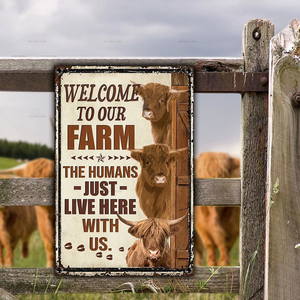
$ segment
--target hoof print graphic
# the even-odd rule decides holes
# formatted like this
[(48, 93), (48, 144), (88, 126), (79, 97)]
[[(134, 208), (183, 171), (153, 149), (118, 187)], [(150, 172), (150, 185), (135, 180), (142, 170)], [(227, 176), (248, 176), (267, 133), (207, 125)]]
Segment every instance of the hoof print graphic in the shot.
[(72, 244), (73, 243), (69, 242), (64, 245), (65, 249), (69, 250), (72, 249)]
[(81, 252), (85, 251), (84, 245), (82, 244), (77, 247), (77, 251)]

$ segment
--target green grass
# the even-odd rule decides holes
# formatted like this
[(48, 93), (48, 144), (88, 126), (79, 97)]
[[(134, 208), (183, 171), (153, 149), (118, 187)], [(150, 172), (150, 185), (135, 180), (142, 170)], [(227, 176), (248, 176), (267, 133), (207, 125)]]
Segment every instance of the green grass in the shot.
[(8, 169), (16, 166), (22, 164), (22, 162), (18, 162), (17, 160), (12, 158), (0, 157), (0, 169)]
[(38, 231), (38, 230), (31, 235), (29, 245), (29, 254), (27, 258), (21, 258), (21, 244), (20, 240), (14, 252), (14, 263), (13, 267), (18, 268), (41, 268), (46, 267), (46, 255), (43, 242)]
[[(234, 245), (235, 246), (231, 249), (230, 254), (230, 266), (239, 266), (239, 239), (238, 237)], [(206, 256), (206, 252), (204, 248), (203, 261), (203, 266), (207, 266)], [(217, 250), (217, 259), (219, 259), (219, 250)]]

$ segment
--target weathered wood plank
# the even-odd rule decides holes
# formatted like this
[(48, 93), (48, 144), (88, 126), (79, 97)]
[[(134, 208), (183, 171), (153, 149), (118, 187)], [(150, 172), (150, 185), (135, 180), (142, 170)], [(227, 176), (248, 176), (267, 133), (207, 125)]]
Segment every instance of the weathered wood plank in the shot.
[(135, 58), (83, 58), (79, 57), (75, 58), (59, 58), (55, 57), (51, 58), (24, 58), (0, 58), (0, 73), (54, 73), (54, 66), (59, 65), (90, 65), (113, 66), (177, 66), (175, 67), (184, 66), (196, 67), (195, 68), (200, 71), (211, 71), (224, 72), (243, 71), (243, 58), (203, 58), (199, 57), (185, 58), (151, 58), (147, 57)]
[[(56, 58), (34, 59), (21, 58), (19, 59), (0, 59), (0, 91), (21, 91), (44, 92), (54, 92), (54, 66), (59, 65), (91, 65), (114, 66), (177, 66), (188, 66), (193, 67), (198, 70), (206, 70), (206, 72), (214, 72), (215, 76), (222, 72), (223, 76), (217, 82), (223, 83), (222, 78), (229, 75), (233, 79), (229, 82), (244, 82), (244, 80), (232, 80), (236, 77), (229, 72), (237, 72), (241, 73), (243, 66), (241, 59), (222, 58), (216, 59), (194, 58), (183, 59), (173, 58), (154, 58), (126, 59), (122, 58), (118, 59), (109, 59), (65, 58)], [(195, 92), (205, 92), (209, 86), (201, 84), (195, 85)], [(249, 80), (245, 80), (246, 86), (248, 82), (253, 85), (251, 80), (252, 76), (248, 75)], [(180, 82), (176, 80), (178, 76), (173, 81), (175, 86)], [(226, 84), (225, 90), (229, 89)], [(197, 73), (195, 77), (197, 83)], [(231, 83), (230, 88), (234, 88)], [(203, 85), (204, 90), (200, 90)], [(215, 91), (214, 87), (211, 92)], [(261, 86), (258, 82), (259, 88)], [(233, 89), (231, 92), (235, 92)]]
[[(195, 267), (195, 271), (193, 276), (183, 277), (131, 277), (127, 276), (110, 278), (112, 277), (88, 277), (64, 276), (66, 277), (55, 276), (52, 269), (48, 268), (38, 269), (25, 268), (15, 269), (12, 268), (8, 269), (4, 268), (0, 269), (0, 278), (1, 286), (5, 287), (6, 291), (12, 294), (31, 294), (36, 280), (35, 292), (38, 294), (44, 293), (48, 285), (47, 293), (54, 293), (61, 279), (62, 281), (59, 290), (62, 293), (92, 293), (109, 292), (130, 287), (121, 284), (131, 282), (135, 288), (141, 287), (142, 283), (151, 280), (161, 289), (166, 286), (172, 286), (175, 292), (193, 293), (199, 291), (198, 281), (206, 281), (212, 273), (207, 267)], [(207, 283), (207, 289), (200, 291), (205, 292), (219, 293), (223, 292), (234, 293), (238, 293), (239, 287), (239, 267), (223, 267), (218, 270), (219, 274), (214, 275)]]
[(195, 179), (195, 200), (194, 204), (199, 205), (230, 206), (240, 206), (241, 200), (241, 188), (240, 179)]
[(0, 205), (54, 205), (54, 180), (51, 178), (12, 178), (8, 179), (0, 179)]
[(4, 289), (0, 288), (0, 299), (3, 300), (17, 300), (18, 298), (12, 295), (6, 291)]
[[(268, 93), (245, 93), (242, 99), (242, 155), (241, 186), (242, 190), (241, 203), (241, 226), (240, 249), (241, 272), (240, 275), (240, 295), (241, 299), (263, 299), (264, 295), (263, 287), (264, 285), (264, 248), (265, 216), (266, 180), (267, 154), (267, 132), (268, 110)], [(245, 63), (245, 72), (263, 72), (268, 70), (269, 42), (274, 33), (274, 26), (269, 20), (250, 20), (245, 26), (243, 36), (243, 48)], [(256, 254), (255, 259), (250, 260)]]
[[(10, 179), (0, 179), (0, 205), (54, 205), (54, 180), (50, 178), (14, 178)], [(241, 192), (240, 179), (195, 179), (195, 200), (194, 205), (234, 206), (239, 206), (240, 204)]]
[(233, 93), (256, 92), (268, 92), (268, 72), (253, 72), (249, 73), (241, 72), (201, 72), (195, 72), (194, 77), (195, 77), (194, 86), (194, 92), (205, 93)]
[[(270, 65), (271, 81), (269, 105), (270, 111), (269, 137), (268, 152), (269, 156), (268, 167), (268, 205), (269, 209), (267, 213), (266, 264), (265, 299), (298, 299), (300, 294), (300, 248), (295, 247), (300, 241), (300, 196), (299, 192), (300, 172), (300, 95), (297, 101), (295, 94), (300, 92), (300, 40), (299, 33), (300, 25), (298, 21), (294, 19), (289, 26), (272, 39)], [(279, 179), (278, 191), (273, 191), (277, 178)], [(293, 105), (293, 96), (295, 101)], [(271, 198), (274, 202), (272, 205)]]
[[(268, 86), (267, 82), (268, 74), (267, 72), (252, 73), (234, 72), (195, 72), (194, 77), (194, 93), (233, 93), (256, 92), (264, 92), (268, 91)], [(13, 72), (4, 73), (0, 73), (0, 91), (20, 91), (43, 92), (54, 92), (54, 77), (53, 73), (45, 72), (37, 72), (33, 71), (31, 72), (23, 72), (17, 73)], [(176, 84), (179, 83), (175, 81)]]

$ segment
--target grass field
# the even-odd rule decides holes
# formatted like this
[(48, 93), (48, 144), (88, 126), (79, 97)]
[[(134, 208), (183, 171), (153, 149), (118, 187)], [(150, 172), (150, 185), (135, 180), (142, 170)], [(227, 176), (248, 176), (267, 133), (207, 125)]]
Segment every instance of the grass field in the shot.
[(8, 169), (16, 166), (22, 164), (22, 162), (18, 162), (16, 159), (10, 158), (0, 157), (0, 169)]

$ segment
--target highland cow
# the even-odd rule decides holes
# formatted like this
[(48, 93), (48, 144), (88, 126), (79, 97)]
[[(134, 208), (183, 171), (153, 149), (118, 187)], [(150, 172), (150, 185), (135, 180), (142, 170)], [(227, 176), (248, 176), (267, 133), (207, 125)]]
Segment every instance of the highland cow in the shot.
[[(218, 264), (222, 266), (230, 265), (230, 258), (229, 253), (235, 242), (239, 233), (239, 227), (240, 207), (235, 207), (195, 206), (195, 229), (201, 238), (205, 248), (206, 248), (207, 264), (211, 266), (217, 265), (216, 250), (218, 248), (220, 252), (220, 256)], [(240, 161), (238, 158), (234, 158), (225, 153), (218, 153), (206, 152), (199, 155), (196, 163), (195, 176), (197, 178), (232, 178), (239, 177)], [(201, 264), (202, 258), (202, 254), (201, 243), (199, 249), (197, 249), (197, 243), (195, 246), (195, 260), (197, 265)]]
[[(36, 213), (32, 218), (37, 219), (38, 227), (40, 233), (43, 240), (46, 252), (47, 258), (47, 267), (54, 267), (54, 206), (36, 206), (31, 208), (30, 207), (30, 211), (35, 209)], [(4, 170), (0, 172), (3, 174), (10, 174), (15, 175), (21, 177), (31, 178), (35, 178), (54, 177), (54, 161), (44, 158), (39, 158), (29, 162), (24, 166), (20, 168), (15, 168), (8, 170)], [(11, 223), (6, 225), (7, 229), (9, 226), (21, 231), (24, 229), (20, 228), (20, 229), (17, 228), (22, 227), (16, 217), (13, 224)], [(20, 212), (23, 207), (19, 207)], [(20, 235), (18, 232), (14, 234)], [(26, 226), (26, 221), (23, 225)], [(19, 224), (19, 226), (15, 225), (15, 224)]]
[[(14, 252), (13, 252), (19, 241), (21, 238), (21, 257), (26, 258), (29, 252), (28, 247), (29, 240), (31, 235), (37, 228), (37, 221), (35, 212), (34, 207), (28, 206), (0, 206), (0, 266), (12, 267), (14, 260)], [(6, 251), (5, 261), (3, 255), (3, 253), (4, 248)]]
[(154, 143), (166, 144), (171, 146), (171, 103), (177, 99), (180, 93), (187, 92), (170, 89), (168, 86), (156, 83), (149, 83), (145, 85), (140, 85), (137, 90), (137, 94), (141, 96), (144, 102), (142, 116), (147, 120), (151, 121), (151, 129)]
[(180, 158), (182, 152), (186, 152), (187, 148), (176, 150), (171, 150), (167, 145), (159, 144), (151, 144), (153, 145), (144, 146), (142, 150), (131, 150), (131, 157), (140, 162), (142, 169), (137, 181), (136, 188), (136, 193), (139, 199), (140, 206), (144, 213), (149, 218), (153, 218), (170, 219), (171, 207), (171, 164)]
[(130, 267), (162, 267), (169, 268), (171, 267), (170, 254), (170, 249), (168, 241), (168, 237), (177, 233), (181, 229), (177, 225), (187, 217), (187, 214), (180, 218), (173, 220), (166, 220), (155, 218), (150, 218), (136, 222), (126, 220), (117, 214), (120, 221), (129, 226), (128, 232), (139, 240), (135, 241), (128, 251), (126, 258), (127, 266)]

